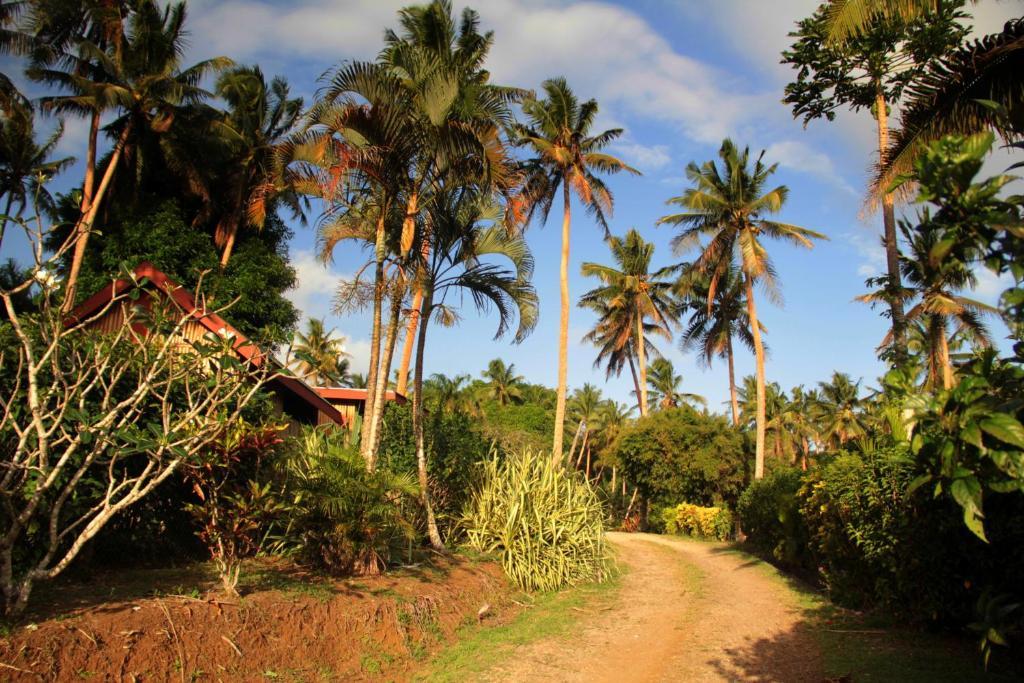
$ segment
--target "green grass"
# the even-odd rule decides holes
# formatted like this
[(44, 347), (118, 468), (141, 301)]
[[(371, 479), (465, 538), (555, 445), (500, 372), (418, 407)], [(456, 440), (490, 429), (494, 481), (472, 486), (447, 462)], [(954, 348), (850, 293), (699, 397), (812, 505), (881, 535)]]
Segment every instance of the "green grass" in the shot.
[(511, 657), (517, 648), (543, 639), (564, 637), (570, 634), (578, 621), (581, 609), (599, 609), (610, 605), (614, 600), (622, 583), (622, 572), (620, 568), (605, 582), (583, 585), (556, 592), (520, 596), (516, 599), (530, 605), (507, 623), (490, 626), (485, 622), (482, 627), (473, 620), (459, 628), (456, 643), (435, 657), (428, 668), (417, 680), (434, 682), (461, 681), (499, 665)]
[(826, 596), (770, 564), (734, 546), (726, 551), (749, 562), (795, 596), (821, 652), (826, 675), (832, 677), (849, 675), (853, 681), (898, 681), (902, 683), (922, 683), (1020, 680), (1017, 676), (1004, 669), (1010, 664), (1000, 658), (1001, 652), (994, 652), (990, 673), (982, 669), (980, 656), (971, 639), (937, 635), (899, 626), (880, 616), (855, 612), (837, 607)]

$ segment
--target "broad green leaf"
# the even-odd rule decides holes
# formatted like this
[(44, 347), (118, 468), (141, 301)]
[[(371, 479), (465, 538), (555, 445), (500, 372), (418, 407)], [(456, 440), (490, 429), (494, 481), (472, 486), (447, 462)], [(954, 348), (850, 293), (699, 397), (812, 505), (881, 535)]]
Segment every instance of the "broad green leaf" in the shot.
[(980, 423), (980, 428), (985, 432), (1004, 442), (1015, 446), (1024, 449), (1024, 426), (1011, 415), (1004, 413), (995, 413)]

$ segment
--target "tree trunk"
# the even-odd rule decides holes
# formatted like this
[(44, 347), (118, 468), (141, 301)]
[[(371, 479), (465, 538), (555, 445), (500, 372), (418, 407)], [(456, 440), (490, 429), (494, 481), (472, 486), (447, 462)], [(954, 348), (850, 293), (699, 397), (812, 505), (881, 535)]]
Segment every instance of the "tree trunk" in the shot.
[(97, 109), (90, 116), (90, 126), (87, 150), (86, 166), (82, 192), (82, 201), (80, 207), (80, 215), (85, 215), (91, 207), (95, 183), (95, 173), (97, 144), (100, 120), (100, 113)]
[(728, 370), (730, 398), (733, 422), (734, 426), (738, 427), (740, 423), (737, 388), (735, 380), (734, 357), (731, 335), (727, 337), (726, 347)]
[(638, 411), (640, 409), (642, 415), (641, 402), (641, 392), (639, 379), (637, 373), (635, 364), (633, 360), (632, 348), (627, 348), (627, 358), (635, 388)]
[(13, 202), (13, 193), (8, 192), (8, 194), (4, 211), (4, 216), (0, 225), (0, 246), (2, 246), (3, 239), (8, 221), (8, 217), (10, 213)]
[(75, 292), (80, 271), (83, 262), (88, 239), (91, 232), (93, 223), (118, 165), (132, 128), (131, 121), (125, 127), (117, 142), (100, 183), (86, 212), (81, 216), (74, 229), (75, 239), (75, 247), (73, 252), (72, 261), (66, 284), (65, 297), (61, 311), (68, 314), (74, 306)]
[(567, 356), (569, 313), (569, 292), (568, 275), (570, 248), (570, 235), (571, 217), (570, 194), (568, 185), (563, 178), (564, 212), (563, 218), (560, 275), (560, 286), (561, 302), (560, 319), (557, 394), (552, 451), (551, 458), (557, 463), (562, 462), (563, 448), (563, 434), (566, 404), (567, 386)]
[(748, 315), (755, 347), (756, 367), (756, 428), (755, 451), (755, 479), (762, 479), (764, 475), (765, 441), (765, 414), (766, 410), (765, 397), (765, 372), (764, 351), (758, 321), (754, 296), (753, 277), (745, 274)]
[[(421, 500), (426, 515), (428, 536), (431, 545), (435, 550), (444, 551), (445, 547), (440, 536), (430, 498), (424, 428), (423, 381), (425, 343), (429, 321), (429, 314), (419, 327), (414, 375), (413, 412), (413, 428), (416, 445), (418, 476)], [(423, 310), (429, 313), (433, 298), (432, 292), (426, 293)]]
[(617, 467), (613, 465), (612, 470), (612, 476), (611, 480), (610, 489), (613, 496), (616, 491)]
[[(901, 364), (906, 358), (906, 344), (905, 317), (902, 299), (897, 298), (901, 287), (901, 279), (899, 267), (898, 248), (894, 207), (894, 199), (891, 193), (885, 193), (883, 197), (883, 209), (884, 241), (886, 254), (887, 274), (889, 282), (889, 302), (894, 350), (894, 359)], [(876, 88), (876, 100), (875, 104), (880, 162), (884, 159), (888, 147), (889, 135), (887, 120), (887, 107), (883, 91), (880, 85)]]
[(576, 451), (576, 447), (581, 433), (584, 427), (584, 422), (582, 419), (579, 423), (573, 439), (568, 457), (571, 460)]
[(382, 431), (380, 427), (387, 402), (387, 390), (401, 316), (401, 305), (404, 299), (405, 289), (404, 283), (396, 283), (396, 288), (393, 295), (388, 327), (383, 350), (382, 362), (376, 378), (376, 400), (373, 408), (370, 429), (370, 437), (372, 445), (371, 456), (375, 464), (377, 457)]
[(808, 469), (809, 451), (809, 439), (805, 436), (801, 436), (801, 468), (804, 472)]
[(636, 343), (639, 372), (640, 408), (640, 412), (641, 416), (646, 416), (649, 410), (648, 401), (647, 373), (645, 347), (642, 324), (643, 320), (643, 316), (638, 314), (636, 325)]
[[(407, 327), (400, 367), (396, 385), (397, 393), (405, 395), (407, 389), (409, 369), (417, 327), (421, 314), (423, 295), (422, 287), (417, 285), (414, 295)], [(430, 233), (425, 229), (421, 245), (421, 256), (423, 264), (427, 264), (430, 258), (431, 250)]]
[(360, 449), (369, 471), (374, 471), (375, 467), (371, 436), (372, 413), (376, 400), (377, 375), (379, 367), (381, 344), (382, 310), (385, 284), (384, 279), (385, 236), (384, 211), (380, 212), (376, 232), (376, 257), (373, 311), (369, 365), (367, 374), (366, 391), (361, 429)]
[(942, 384), (945, 391), (950, 389), (954, 386), (953, 377), (952, 366), (949, 352), (948, 339), (946, 332), (946, 324), (944, 319), (940, 317), (939, 351), (940, 349), (940, 364), (942, 376)]
[(220, 268), (223, 270), (227, 265), (233, 252), (238, 232), (240, 226), (244, 215), (245, 188), (244, 179), (239, 179), (235, 198), (235, 202), (227, 218), (227, 226), (224, 232), (224, 241), (223, 250), (220, 261)]
[(589, 482), (591, 470), (591, 447), (588, 443), (586, 453), (586, 463), (585, 476)]

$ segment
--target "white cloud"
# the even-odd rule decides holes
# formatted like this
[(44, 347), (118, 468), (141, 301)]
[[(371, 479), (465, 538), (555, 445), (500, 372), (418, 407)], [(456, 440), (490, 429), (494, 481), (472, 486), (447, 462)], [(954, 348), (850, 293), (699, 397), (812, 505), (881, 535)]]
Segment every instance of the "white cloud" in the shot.
[(785, 140), (770, 145), (766, 150), (765, 159), (770, 162), (778, 162), (781, 166), (797, 171), (814, 175), (832, 184), (853, 196), (858, 196), (856, 190), (842, 178), (829, 156), (816, 150), (802, 142), (791, 140)]
[(848, 233), (844, 235), (847, 242), (861, 256), (861, 261), (858, 265), (857, 274), (865, 278), (878, 276), (884, 272), (886, 260), (885, 252), (878, 235), (862, 231), (860, 232)]
[(613, 146), (612, 151), (643, 172), (648, 172), (662, 168), (672, 161), (666, 145), (657, 145), (649, 146), (636, 143), (620, 143)]

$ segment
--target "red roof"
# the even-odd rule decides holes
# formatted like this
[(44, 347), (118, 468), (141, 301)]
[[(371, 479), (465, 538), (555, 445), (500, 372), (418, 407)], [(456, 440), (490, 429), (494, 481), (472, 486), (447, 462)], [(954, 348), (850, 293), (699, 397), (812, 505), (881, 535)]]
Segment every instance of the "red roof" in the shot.
[[(341, 401), (366, 402), (367, 390), (363, 388), (329, 387), (315, 387), (315, 390), (320, 396), (329, 401)], [(387, 400), (397, 401), (398, 403), (403, 404), (407, 402), (407, 397), (394, 391), (388, 390), (385, 394)]]
[[(68, 324), (78, 323), (95, 314), (114, 298), (137, 286), (138, 281), (144, 278), (171, 299), (187, 314), (191, 315), (196, 322), (218, 336), (233, 338), (232, 348), (243, 358), (258, 368), (265, 358), (280, 366), (273, 357), (265, 354), (243, 334), (218, 315), (197, 304), (193, 293), (173, 281), (165, 274), (148, 261), (142, 261), (133, 271), (136, 280), (118, 279), (94, 294), (76, 307), (69, 316)], [(338, 411), (301, 379), (286, 375), (276, 375), (268, 382), (275, 384), (326, 415), (337, 424), (344, 425), (344, 420)]]

